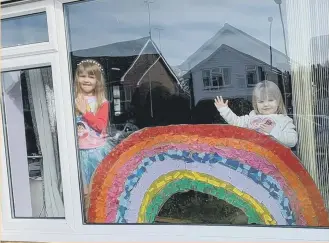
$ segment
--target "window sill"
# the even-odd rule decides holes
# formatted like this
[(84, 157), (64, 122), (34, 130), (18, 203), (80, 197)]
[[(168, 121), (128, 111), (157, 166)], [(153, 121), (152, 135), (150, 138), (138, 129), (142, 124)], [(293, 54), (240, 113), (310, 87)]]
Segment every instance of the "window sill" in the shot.
[(224, 88), (233, 88), (233, 86), (231, 85), (227, 85), (223, 86), (219, 86), (219, 87), (220, 88), (216, 89), (211, 90), (213, 89), (207, 89), (203, 88), (203, 91), (216, 92), (222, 90)]
[(254, 87), (258, 84), (247, 84), (247, 87)]
[(218, 238), (223, 242), (244, 242), (249, 240), (255, 242), (274, 241), (297, 242), (328, 242), (329, 236), (329, 229), (299, 228), (289, 228), (254, 226), (245, 227), (241, 226), (208, 226), (166, 225), (83, 225), (79, 231), (66, 232), (62, 233), (58, 232), (32, 231), (6, 231), (2, 233), (2, 241), (9, 241), (54, 242), (104, 242), (111, 238), (111, 242), (125, 242), (129, 241), (140, 242), (158, 242), (160, 238), (162, 241), (173, 242), (191, 242), (197, 240), (211, 242), (218, 242)]

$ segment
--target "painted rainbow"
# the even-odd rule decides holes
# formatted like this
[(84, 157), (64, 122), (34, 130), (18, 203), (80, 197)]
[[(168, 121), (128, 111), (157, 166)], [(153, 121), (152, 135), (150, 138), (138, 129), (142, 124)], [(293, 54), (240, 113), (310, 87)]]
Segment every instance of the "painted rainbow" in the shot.
[(153, 223), (162, 206), (175, 193), (191, 190), (207, 193), (225, 201), (232, 205), (241, 209), (248, 216), (248, 223), (272, 225), (329, 226), (328, 215), (322, 198), (313, 180), (295, 155), (287, 148), (268, 136), (260, 134), (254, 131), (227, 125), (175, 125), (171, 126), (146, 128), (135, 133), (123, 141), (104, 159), (95, 172), (92, 185), (88, 222), (93, 223)]

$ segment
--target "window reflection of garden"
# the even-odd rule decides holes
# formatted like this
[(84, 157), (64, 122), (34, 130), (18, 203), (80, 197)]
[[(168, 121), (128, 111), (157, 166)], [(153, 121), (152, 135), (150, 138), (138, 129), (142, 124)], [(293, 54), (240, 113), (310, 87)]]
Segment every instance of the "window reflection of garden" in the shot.
[(248, 224), (248, 218), (241, 209), (235, 207), (228, 203), (213, 196), (198, 192), (189, 191), (187, 192), (174, 194), (163, 206), (156, 219), (156, 223), (191, 224)]

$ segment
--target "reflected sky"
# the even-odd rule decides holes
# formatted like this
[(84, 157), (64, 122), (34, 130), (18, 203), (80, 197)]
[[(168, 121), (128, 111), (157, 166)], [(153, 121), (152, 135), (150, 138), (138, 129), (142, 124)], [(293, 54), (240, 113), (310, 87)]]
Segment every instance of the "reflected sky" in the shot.
[(5, 19), (1, 20), (1, 45), (3, 48), (7, 47), (11, 47), (30, 44), (35, 43), (45, 42), (49, 41), (48, 34), (47, 19), (46, 12), (41, 12), (43, 13), (39, 13)]
[[(152, 35), (154, 40), (161, 49), (166, 59), (171, 66), (176, 66), (181, 64), (211, 38), (227, 23), (265, 43), (269, 44), (269, 26), (268, 17), (273, 17), (272, 36), (272, 45), (276, 49), (284, 53), (284, 43), (278, 5), (272, 0), (252, 0), (246, 1), (234, 0), (155, 0), (150, 4)], [(71, 51), (95, 47), (148, 36), (149, 31), (147, 6), (143, 0), (96, 0), (92, 1), (83, 1), (66, 5), (66, 12), (70, 35), (70, 47)], [(158, 28), (162, 29), (160, 39)]]

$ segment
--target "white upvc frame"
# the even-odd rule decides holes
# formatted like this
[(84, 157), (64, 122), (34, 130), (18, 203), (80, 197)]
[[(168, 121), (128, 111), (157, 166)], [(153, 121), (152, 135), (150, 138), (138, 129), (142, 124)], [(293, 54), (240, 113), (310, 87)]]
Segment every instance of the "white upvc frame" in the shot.
[[(53, 29), (57, 44), (43, 52), (41, 46), (32, 51), (19, 50), (23, 53), (16, 53), (17, 58), (7, 58), (2, 65), (5, 71), (34, 67), (42, 65), (51, 65), (53, 76), (54, 89), (56, 101), (56, 112), (58, 127), (58, 134), (63, 185), (65, 210), (65, 220), (41, 219), (12, 219), (10, 213), (10, 206), (8, 192), (8, 179), (6, 173), (6, 163), (2, 163), (2, 214), (2, 240), (11, 241), (35, 241), (52, 242), (56, 241), (99, 242), (119, 242), (132, 241), (136, 242), (179, 241), (189, 242), (202, 241), (216, 242), (220, 241), (231, 242), (243, 241), (262, 242), (266, 241), (271, 242), (277, 241), (294, 242), (308, 242), (312, 241), (325, 242), (329, 240), (329, 229), (265, 227), (237, 226), (195, 226), (173, 225), (82, 225), (81, 205), (78, 176), (75, 130), (73, 119), (71, 89), (70, 81), (71, 77), (67, 50), (63, 7), (63, 3), (74, 2), (71, 0), (44, 0), (43, 3), (54, 3), (48, 8), (55, 10), (51, 14), (56, 20), (53, 26), (48, 25), (48, 29)], [(24, 52), (31, 56), (22, 57)], [(5, 161), (4, 152), (2, 160)]]
[[(7, 160), (5, 152), (5, 140), (3, 137), (2, 142), (2, 164), (1, 162), (2, 179), (1, 184), (3, 185), (1, 199), (2, 197), (2, 227), (3, 231), (2, 233), (5, 238), (7, 232), (14, 232), (21, 228), (27, 230), (34, 230), (38, 229), (43, 230), (50, 230), (54, 232), (62, 231), (67, 232), (71, 231), (71, 227), (69, 221), (72, 222), (73, 218), (70, 200), (71, 194), (69, 181), (63, 179), (63, 188), (65, 211), (65, 219), (56, 219), (52, 220), (44, 219), (24, 219), (12, 218), (10, 199), (9, 182), (7, 173)], [(61, 80), (59, 76), (60, 72), (58, 64), (59, 62), (57, 55), (53, 53), (51, 54), (44, 54), (40, 55), (15, 58), (2, 61), (2, 72), (11, 71), (48, 66), (51, 66), (54, 90), (56, 109), (56, 117), (58, 125), (58, 135), (61, 167), (63, 171), (68, 171), (68, 160), (65, 153), (66, 141), (66, 129), (61, 125), (65, 124), (64, 117), (62, 113), (63, 105), (61, 93), (62, 88), (61, 85)]]
[(54, 12), (54, 5), (53, 0), (43, 0), (29, 3), (25, 3), (14, 5), (15, 6), (2, 7), (1, 12), (1, 19), (4, 19), (16, 17), (37, 13), (46, 12), (47, 20), (48, 36), (49, 42), (36, 43), (18, 46), (3, 48), (1, 51), (1, 59), (15, 58), (21, 56), (49, 53), (57, 51), (56, 25), (56, 22)]

